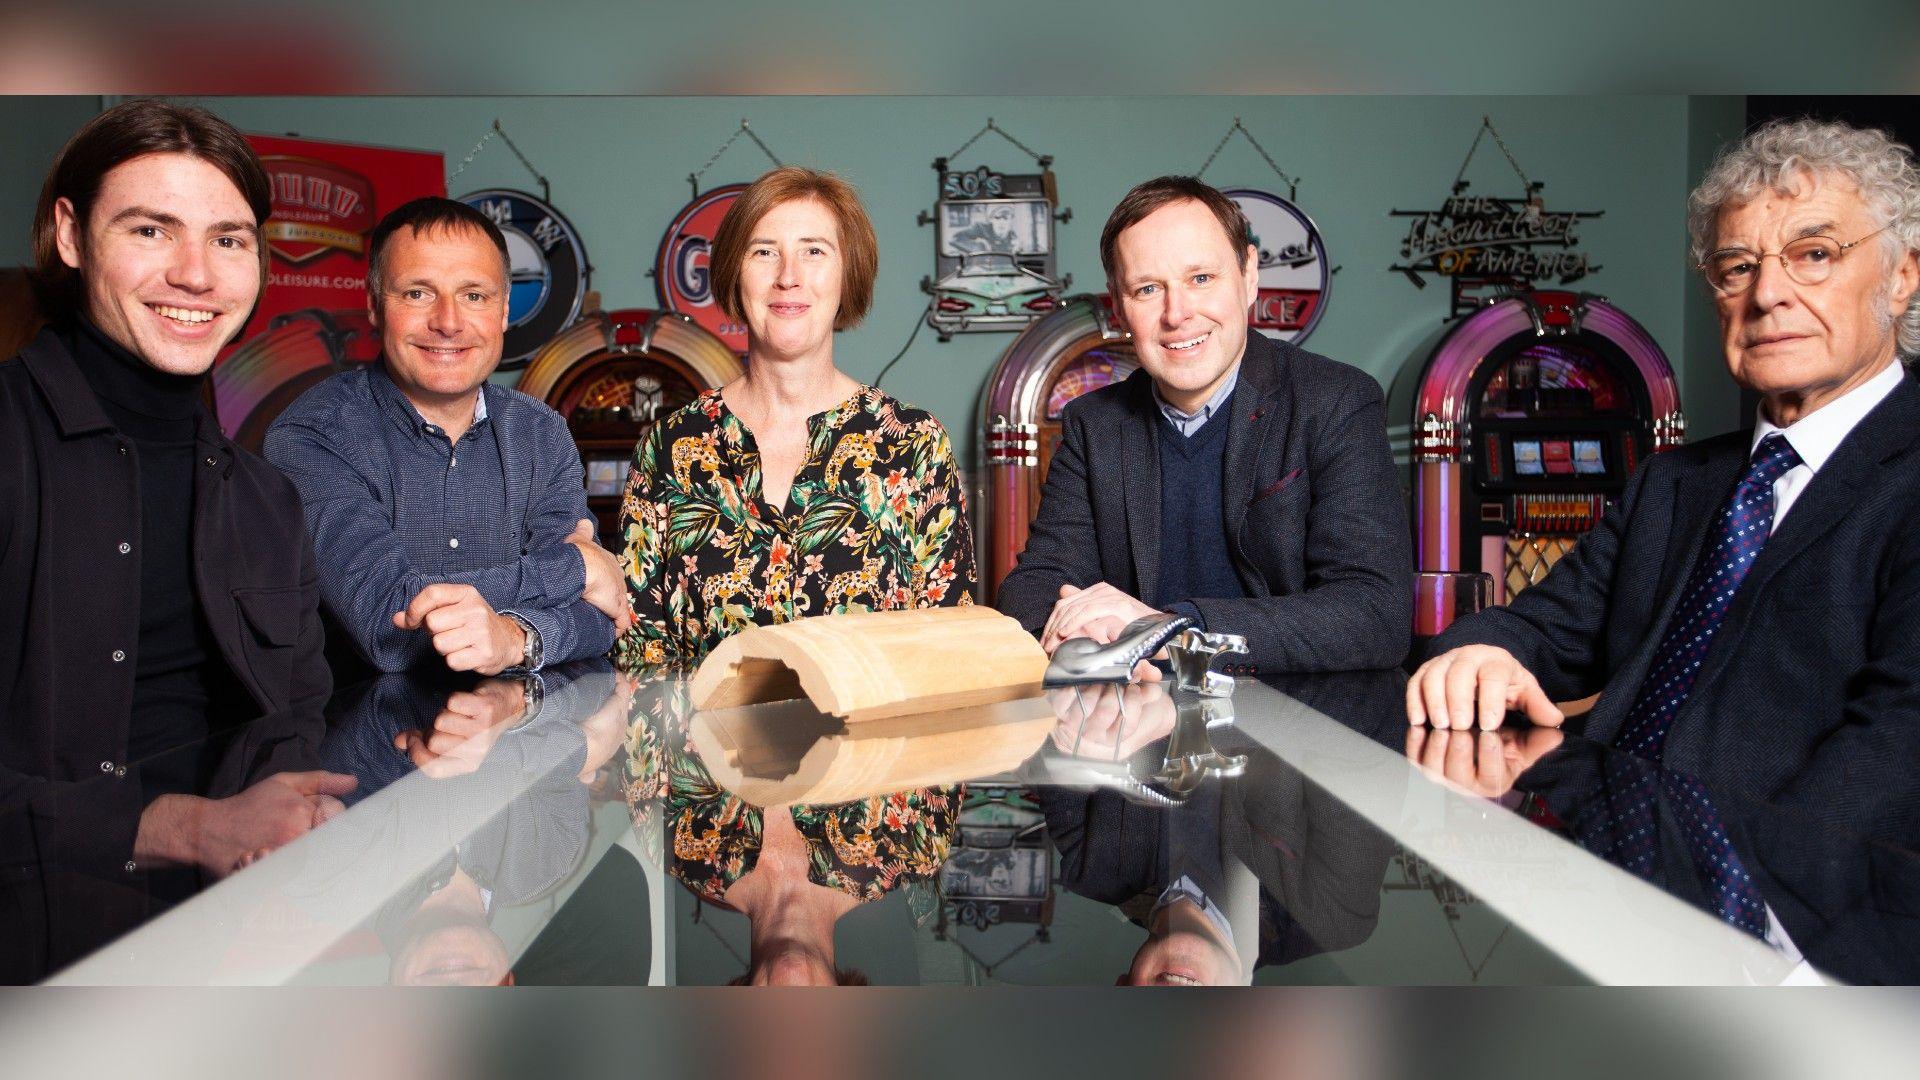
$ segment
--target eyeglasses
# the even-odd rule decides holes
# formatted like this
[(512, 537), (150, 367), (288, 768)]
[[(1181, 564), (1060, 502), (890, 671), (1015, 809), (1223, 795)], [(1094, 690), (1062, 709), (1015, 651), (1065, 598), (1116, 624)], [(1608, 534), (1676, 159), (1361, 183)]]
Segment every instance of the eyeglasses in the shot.
[(1778, 258), (1784, 271), (1791, 280), (1803, 285), (1819, 285), (1830, 276), (1833, 266), (1846, 252), (1890, 227), (1888, 224), (1850, 243), (1842, 244), (1829, 237), (1819, 235), (1800, 238), (1787, 244), (1777, 253), (1754, 253), (1742, 248), (1727, 248), (1710, 253), (1695, 269), (1703, 273), (1708, 283), (1721, 295), (1740, 295), (1751, 289), (1757, 280), (1762, 264), (1769, 258)]

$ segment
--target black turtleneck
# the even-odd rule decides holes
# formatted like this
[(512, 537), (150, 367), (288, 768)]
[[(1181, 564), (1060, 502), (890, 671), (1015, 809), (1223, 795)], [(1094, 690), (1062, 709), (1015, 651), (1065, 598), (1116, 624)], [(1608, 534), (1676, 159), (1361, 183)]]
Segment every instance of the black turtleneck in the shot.
[(202, 792), (211, 775), (210, 713), (224, 712), (236, 693), (245, 696), (223, 659), (199, 606), (193, 583), (192, 554), (196, 425), (207, 421), (201, 402), (206, 377), (174, 375), (155, 369), (84, 320), (65, 335), (76, 364), (98, 398), (107, 418), (133, 445), (138, 466), (141, 529), (135, 556), (140, 559), (139, 625), (128, 760), (147, 763), (141, 773), (149, 798), (168, 792)]

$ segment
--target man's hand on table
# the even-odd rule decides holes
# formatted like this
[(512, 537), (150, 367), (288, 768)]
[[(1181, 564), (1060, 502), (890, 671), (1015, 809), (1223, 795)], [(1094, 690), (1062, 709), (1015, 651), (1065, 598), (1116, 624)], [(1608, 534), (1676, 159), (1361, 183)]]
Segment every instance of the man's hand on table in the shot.
[(523, 717), (527, 697), (522, 679), (487, 679), (470, 690), (453, 693), (448, 698), (429, 732), (410, 730), (394, 738), (395, 748), (403, 751), (420, 771), (431, 778), (445, 778), (475, 772), (502, 734)]
[(449, 669), (494, 675), (521, 662), (525, 648), (525, 633), (514, 619), (496, 612), (472, 585), (437, 583), (423, 588), (393, 620), (395, 627), (407, 630), (425, 630), (432, 635), (433, 648), (444, 658)]
[(624, 633), (631, 625), (633, 617), (624, 571), (615, 555), (600, 545), (596, 541), (594, 521), (581, 518), (574, 532), (565, 540), (580, 552), (584, 564), (585, 581), (582, 598), (613, 621), (618, 632)]
[(1492, 731), (1455, 730), (1412, 725), (1408, 730), (1405, 755), (1425, 773), (1482, 797), (1498, 798), (1506, 794), (1525, 771), (1562, 743), (1565, 734), (1557, 728), (1538, 727)]
[(152, 802), (141, 815), (133, 852), (137, 863), (161, 865), (194, 864), (217, 876), (225, 877), (304, 834), (345, 810), (339, 798), (353, 791), (358, 781), (350, 775), (320, 771), (275, 774), (259, 781), (233, 796), (217, 800), (185, 795), (164, 795)]
[[(1087, 637), (1102, 645), (1113, 642), (1127, 625), (1139, 618), (1164, 614), (1105, 582), (1100, 582), (1083, 589), (1064, 582), (1041, 637), (1042, 648), (1050, 657), (1062, 641), (1079, 637)], [(1160, 669), (1143, 660), (1135, 667), (1134, 676), (1137, 680), (1152, 682), (1161, 679)]]
[(1562, 711), (1551, 702), (1536, 678), (1506, 650), (1493, 646), (1471, 645), (1457, 648), (1428, 660), (1410, 678), (1405, 695), (1410, 724), (1464, 730), (1475, 725), (1485, 732), (1500, 727), (1508, 710), (1521, 710), (1535, 725), (1558, 727), (1565, 721)]

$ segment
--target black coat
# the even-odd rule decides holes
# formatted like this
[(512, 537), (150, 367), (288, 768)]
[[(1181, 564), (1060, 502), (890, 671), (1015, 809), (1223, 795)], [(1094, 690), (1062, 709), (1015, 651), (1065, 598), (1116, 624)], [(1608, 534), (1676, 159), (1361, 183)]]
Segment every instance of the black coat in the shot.
[[(1800, 495), (1748, 573), (1666, 738), (1664, 762), (1717, 790), (1759, 799), (1860, 834), (1920, 847), (1920, 387), (1910, 373), (1848, 436)], [(1583, 728), (1588, 739), (1611, 744), (1623, 724), (1708, 532), (1748, 462), (1752, 434), (1746, 431), (1652, 456), (1599, 523), (1546, 577), (1507, 605), (1464, 618), (1430, 644), (1433, 653), (1472, 643), (1496, 644), (1512, 653), (1557, 701), (1601, 693)]]
[[(137, 450), (112, 427), (93, 391), (56, 334), (45, 330), (16, 357), (0, 364), (0, 855), (17, 878), (23, 864), (88, 879), (134, 883), (132, 852), (143, 802), (138, 763), (127, 763), (139, 624), (140, 565), (130, 546), (141, 537)], [(203, 412), (198, 426), (194, 489), (193, 586), (221, 655), (260, 713), (278, 713), (292, 722), (245, 729), (225, 747), (208, 796), (223, 797), (268, 774), (315, 764), (331, 682), (323, 657), (316, 567), (294, 487), (271, 466), (233, 445)], [(216, 728), (246, 718), (217, 717)]]
[[(1386, 440), (1382, 392), (1372, 377), (1354, 368), (1250, 332), (1231, 406), (1224, 469), (1225, 530), (1234, 569), (1249, 599), (1193, 599), (1210, 631), (1244, 634), (1252, 651), (1233, 674), (1330, 671), (1400, 664), (1410, 644), (1413, 602), (1411, 541), (1401, 483)], [(1152, 600), (1160, 564), (1161, 495), (1158, 442), (1163, 424), (1145, 369), (1121, 383), (1081, 397), (1069, 405), (1027, 545), (997, 594), (996, 606), (1034, 633), (1043, 628), (1064, 582), (1085, 588), (1102, 580), (1134, 597)]]

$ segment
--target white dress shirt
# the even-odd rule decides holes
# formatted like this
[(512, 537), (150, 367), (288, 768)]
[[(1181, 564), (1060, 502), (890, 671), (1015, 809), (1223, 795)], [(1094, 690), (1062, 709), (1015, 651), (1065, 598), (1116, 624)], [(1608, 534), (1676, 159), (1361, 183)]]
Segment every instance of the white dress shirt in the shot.
[(1796, 500), (1819, 470), (1864, 417), (1896, 388), (1905, 376), (1905, 366), (1896, 357), (1878, 375), (1785, 428), (1778, 427), (1767, 419), (1764, 404), (1759, 410), (1750, 453), (1768, 434), (1782, 433), (1803, 462), (1780, 476), (1774, 483), (1775, 508), (1772, 528), (1776, 531)]

